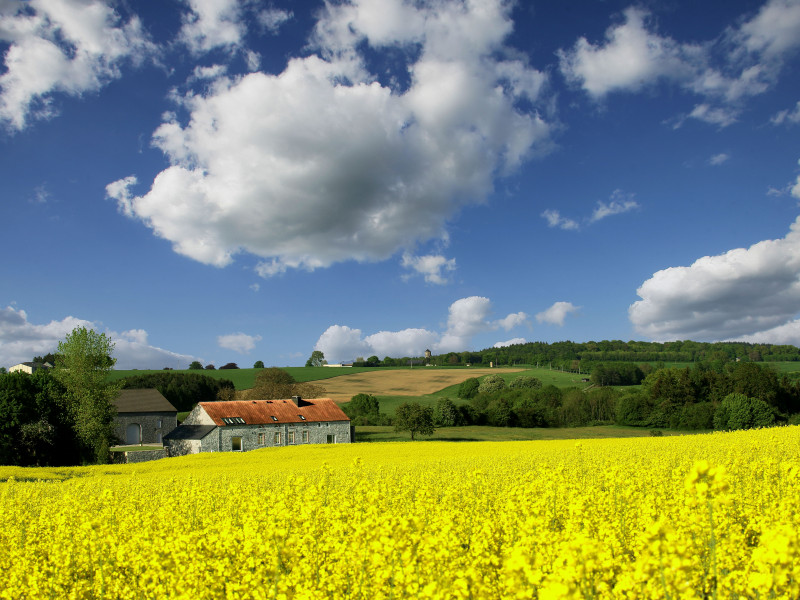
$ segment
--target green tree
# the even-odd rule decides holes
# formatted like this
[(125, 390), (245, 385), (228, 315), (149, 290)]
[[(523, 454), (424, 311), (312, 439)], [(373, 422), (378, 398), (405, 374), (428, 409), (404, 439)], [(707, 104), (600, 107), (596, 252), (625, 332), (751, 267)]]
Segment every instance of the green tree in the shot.
[(323, 352), (319, 350), (314, 350), (309, 358), (306, 363), (305, 367), (319, 367), (327, 364)]
[(265, 368), (263, 361), (259, 360), (255, 362), (253, 366), (254, 369), (261, 369)]
[(115, 442), (114, 421), (116, 410), (113, 403), (121, 386), (119, 382), (108, 383), (107, 379), (116, 361), (111, 355), (115, 346), (106, 335), (84, 327), (73, 329), (63, 342), (59, 342), (54, 375), (64, 387), (67, 406), (84, 460), (105, 463), (109, 458), (109, 447)]
[(190, 370), (202, 370), (203, 366), (200, 362), (195, 360), (190, 364), (189, 369)]
[(459, 413), (458, 409), (450, 399), (445, 397), (438, 400), (435, 410), (434, 419), (436, 427), (452, 427), (456, 425), (458, 421)]
[(416, 434), (428, 435), (432, 435), (435, 430), (433, 409), (430, 407), (424, 407), (415, 402), (401, 404), (396, 410), (395, 415), (395, 431), (409, 431), (411, 434), (411, 441), (415, 440)]
[(715, 412), (713, 420), (714, 428), (718, 430), (735, 430), (769, 426), (774, 424), (775, 418), (774, 412), (766, 402), (757, 398), (751, 398), (739, 393), (734, 393), (727, 395)]

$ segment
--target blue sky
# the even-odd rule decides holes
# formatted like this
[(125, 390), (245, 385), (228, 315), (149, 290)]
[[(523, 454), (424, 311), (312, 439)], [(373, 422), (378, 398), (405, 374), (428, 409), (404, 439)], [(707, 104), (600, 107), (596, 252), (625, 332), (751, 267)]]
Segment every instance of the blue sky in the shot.
[(794, 0), (699, 2), (538, 2), (366, 0), (340, 3), (221, 0), (104, 3), (97, 0), (0, 1), (0, 202), (0, 365), (8, 366), (50, 351), (74, 326), (89, 325), (113, 337), (120, 368), (184, 368), (193, 360), (216, 364), (302, 365), (316, 347), (331, 361), (477, 349), (523, 341), (727, 339), (800, 345), (800, 85), (800, 1)]

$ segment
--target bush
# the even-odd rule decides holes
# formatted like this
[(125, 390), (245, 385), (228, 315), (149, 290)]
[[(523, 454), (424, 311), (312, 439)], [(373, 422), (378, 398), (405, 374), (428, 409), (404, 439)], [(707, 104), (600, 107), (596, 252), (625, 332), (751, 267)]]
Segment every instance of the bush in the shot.
[(499, 375), (486, 375), (480, 382), (478, 388), (478, 394), (488, 394), (506, 389), (507, 386), (505, 380)]
[(459, 411), (453, 402), (448, 397), (439, 399), (435, 408), (434, 415), (435, 427), (452, 427), (457, 425), (459, 420)]
[(542, 382), (537, 378), (530, 376), (519, 376), (512, 380), (508, 387), (512, 389), (538, 389), (542, 388)]
[(239, 369), (238, 365), (235, 363), (231, 362), (224, 365), (219, 368), (220, 370), (225, 369)]
[(478, 393), (479, 381), (477, 378), (469, 378), (460, 385), (457, 396), (460, 398), (463, 399), (471, 399)]

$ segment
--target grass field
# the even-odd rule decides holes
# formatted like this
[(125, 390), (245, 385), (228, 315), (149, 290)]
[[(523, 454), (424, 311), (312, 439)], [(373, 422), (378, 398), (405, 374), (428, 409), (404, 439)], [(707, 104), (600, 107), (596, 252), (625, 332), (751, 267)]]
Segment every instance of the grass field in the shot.
[[(418, 436), (417, 439), (423, 441), (448, 441), (452, 442), (469, 441), (519, 441), (581, 439), (599, 439), (641, 437), (652, 437), (649, 429), (609, 425), (605, 426), (562, 428), (510, 428), (483, 426), (471, 426), (442, 428), (436, 429), (432, 436)], [(356, 426), (355, 442), (381, 442), (410, 441), (410, 434), (406, 432), (396, 432), (392, 426)], [(662, 430), (662, 436), (687, 435), (685, 431)]]

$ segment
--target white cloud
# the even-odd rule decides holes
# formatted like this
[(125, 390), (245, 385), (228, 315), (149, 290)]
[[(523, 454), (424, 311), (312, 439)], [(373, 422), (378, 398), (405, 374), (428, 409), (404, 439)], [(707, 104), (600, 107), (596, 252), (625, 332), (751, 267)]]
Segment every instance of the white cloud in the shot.
[(664, 76), (671, 77), (681, 76), (685, 70), (679, 45), (671, 39), (647, 31), (645, 24), (648, 13), (638, 8), (632, 7), (624, 11), (625, 22), (610, 28), (606, 31), (606, 42), (601, 46), (592, 44), (583, 37), (578, 40), (571, 51), (559, 51), (561, 71), (568, 80), (580, 84), (592, 96), (601, 97), (614, 90), (637, 90)]
[(554, 209), (547, 209), (541, 213), (541, 216), (547, 220), (549, 228), (559, 228), (565, 230), (576, 230), (580, 229), (580, 225), (575, 221), (566, 217), (562, 217), (559, 211)]
[(183, 24), (178, 38), (194, 53), (199, 54), (217, 48), (235, 49), (239, 46), (246, 31), (242, 18), (241, 6), (238, 0), (183, 0), (190, 10), (183, 17)]
[(525, 344), (528, 341), (524, 338), (514, 338), (507, 341), (503, 341), (497, 342), (493, 345), (494, 348), (498, 348), (507, 347), (513, 345)]
[(293, 13), (290, 11), (281, 10), (281, 9), (270, 8), (259, 12), (257, 16), (259, 23), (267, 29), (271, 34), (277, 34), (281, 26), (293, 18)]
[[(169, 116), (153, 135), (154, 144), (164, 152), (170, 162), (141, 197), (133, 192), (131, 179), (117, 181), (107, 190), (126, 214), (143, 221), (155, 234), (172, 242), (175, 251), (207, 264), (225, 266), (242, 251), (262, 258), (256, 272), (267, 277), (292, 268), (315, 269), (345, 260), (378, 261), (426, 240), (441, 238), (448, 220), (465, 206), (486, 201), (497, 175), (510, 172), (531, 154), (549, 148), (550, 127), (536, 110), (546, 77), (517, 58), (507, 60), (503, 40), (511, 32), (510, 5), (499, 0), (477, 4), (448, 1), (416, 5), (390, 0), (380, 3), (325, 4), (313, 37), (318, 53), (291, 60), (281, 74), (251, 73), (235, 81), (222, 78), (203, 95), (189, 95), (181, 102), (191, 118), (184, 124)], [(411, 75), (407, 90), (380, 80), (381, 74), (370, 73), (360, 52), (367, 47), (378, 53), (399, 47), (420, 50), (403, 54), (408, 61), (401, 70)], [(404, 17), (400, 22), (386, 16), (397, 13)]]
[(217, 343), (222, 348), (232, 350), (241, 354), (246, 354), (254, 349), (256, 342), (261, 341), (262, 337), (259, 335), (253, 336), (239, 332), (237, 333), (222, 335), (217, 337)]
[(536, 314), (536, 320), (540, 323), (545, 323), (553, 325), (563, 326), (567, 315), (576, 312), (580, 307), (576, 306), (569, 302), (560, 301), (553, 304), (553, 305), (544, 311)]
[(633, 194), (626, 194), (620, 190), (616, 190), (612, 193), (610, 202), (606, 203), (599, 201), (589, 220), (590, 223), (596, 222), (610, 216), (622, 214), (639, 208), (639, 204), (633, 200)]
[(780, 125), (784, 123), (791, 124), (796, 124), (800, 123), (800, 102), (799, 100), (793, 109), (780, 111), (772, 117), (771, 122), (775, 125)]
[(54, 94), (61, 93), (71, 96), (79, 96), (86, 92), (98, 90), (108, 82), (121, 76), (121, 67), (127, 61), (138, 62), (155, 48), (143, 33), (139, 19), (134, 17), (125, 22), (107, 3), (96, 0), (33, 0), (29, 2), (8, 0), (0, 4), (0, 40), (10, 44), (4, 55), (5, 72), (0, 77), (0, 120), (13, 130), (22, 130), (31, 119), (46, 118), (55, 114)]
[(708, 163), (713, 166), (718, 166), (723, 164), (729, 160), (731, 156), (726, 153), (721, 153), (711, 156)]
[[(598, 201), (596, 207), (590, 216), (582, 219), (582, 222), (586, 225), (590, 225), (608, 217), (628, 212), (640, 208), (639, 204), (634, 200), (634, 194), (626, 193), (618, 189), (613, 191), (608, 202)], [(578, 221), (562, 216), (558, 210), (553, 209), (549, 209), (542, 212), (541, 216), (547, 220), (549, 227), (576, 231), (581, 229), (581, 225)]]
[(214, 80), (226, 74), (228, 68), (226, 65), (217, 64), (209, 66), (196, 66), (193, 71), (192, 80)]
[(487, 298), (474, 296), (457, 300), (450, 305), (446, 330), (441, 333), (419, 328), (411, 328), (398, 331), (383, 331), (364, 337), (361, 330), (339, 325), (330, 326), (320, 337), (314, 348), (321, 350), (329, 361), (334, 362), (353, 359), (358, 356), (375, 355), (381, 357), (421, 356), (426, 348), (438, 353), (444, 353), (452, 351), (463, 351), (469, 349), (473, 337), (480, 333), (496, 330), (501, 327), (507, 330), (527, 322), (527, 314), (520, 312), (511, 314), (502, 319), (493, 321), (489, 319), (491, 312), (491, 301)]
[[(414, 256), (409, 253), (404, 253), (402, 259), (401, 265), (405, 268), (413, 270), (417, 274), (423, 275), (426, 282), (441, 285), (449, 283), (449, 280), (444, 273), (453, 272), (456, 268), (456, 259), (448, 259), (440, 255), (436, 255)], [(407, 279), (412, 275), (407, 275), (403, 277)]]
[(501, 328), (507, 331), (521, 325), (529, 325), (529, 318), (527, 314), (521, 311), (519, 312), (510, 314), (506, 317), (495, 322), (497, 327)]
[[(30, 361), (33, 357), (57, 351), (58, 343), (77, 327), (85, 327), (101, 331), (95, 323), (69, 316), (59, 321), (52, 321), (44, 325), (40, 325), (29, 322), (26, 312), (10, 306), (0, 310), (0, 366), (8, 367), (21, 362)], [(132, 329), (121, 333), (106, 330), (104, 332), (115, 345), (113, 356), (118, 360), (114, 368), (123, 369), (158, 369), (166, 366), (174, 368), (186, 368), (197, 357), (175, 353), (147, 344), (147, 332), (141, 329)]]
[(759, 242), (746, 249), (738, 248), (719, 255), (702, 257), (687, 267), (672, 267), (657, 272), (636, 291), (641, 299), (629, 307), (629, 318), (638, 332), (656, 340), (680, 339), (719, 340), (753, 336), (763, 338), (770, 332), (779, 333), (792, 323), (800, 310), (800, 217), (784, 238)]
[(677, 84), (687, 91), (704, 98), (688, 116), (723, 128), (737, 121), (745, 99), (765, 92), (777, 82), (785, 59), (800, 46), (800, 4), (795, 0), (769, 0), (752, 19), (742, 22), (741, 27), (725, 29), (716, 39), (691, 43), (679, 43), (654, 31), (647, 11), (634, 6), (623, 12), (624, 21), (608, 28), (603, 44), (594, 44), (582, 37), (568, 50), (559, 51), (561, 73), (571, 82), (579, 85), (594, 98), (600, 99), (612, 92), (623, 91), (635, 92), (661, 81)]

